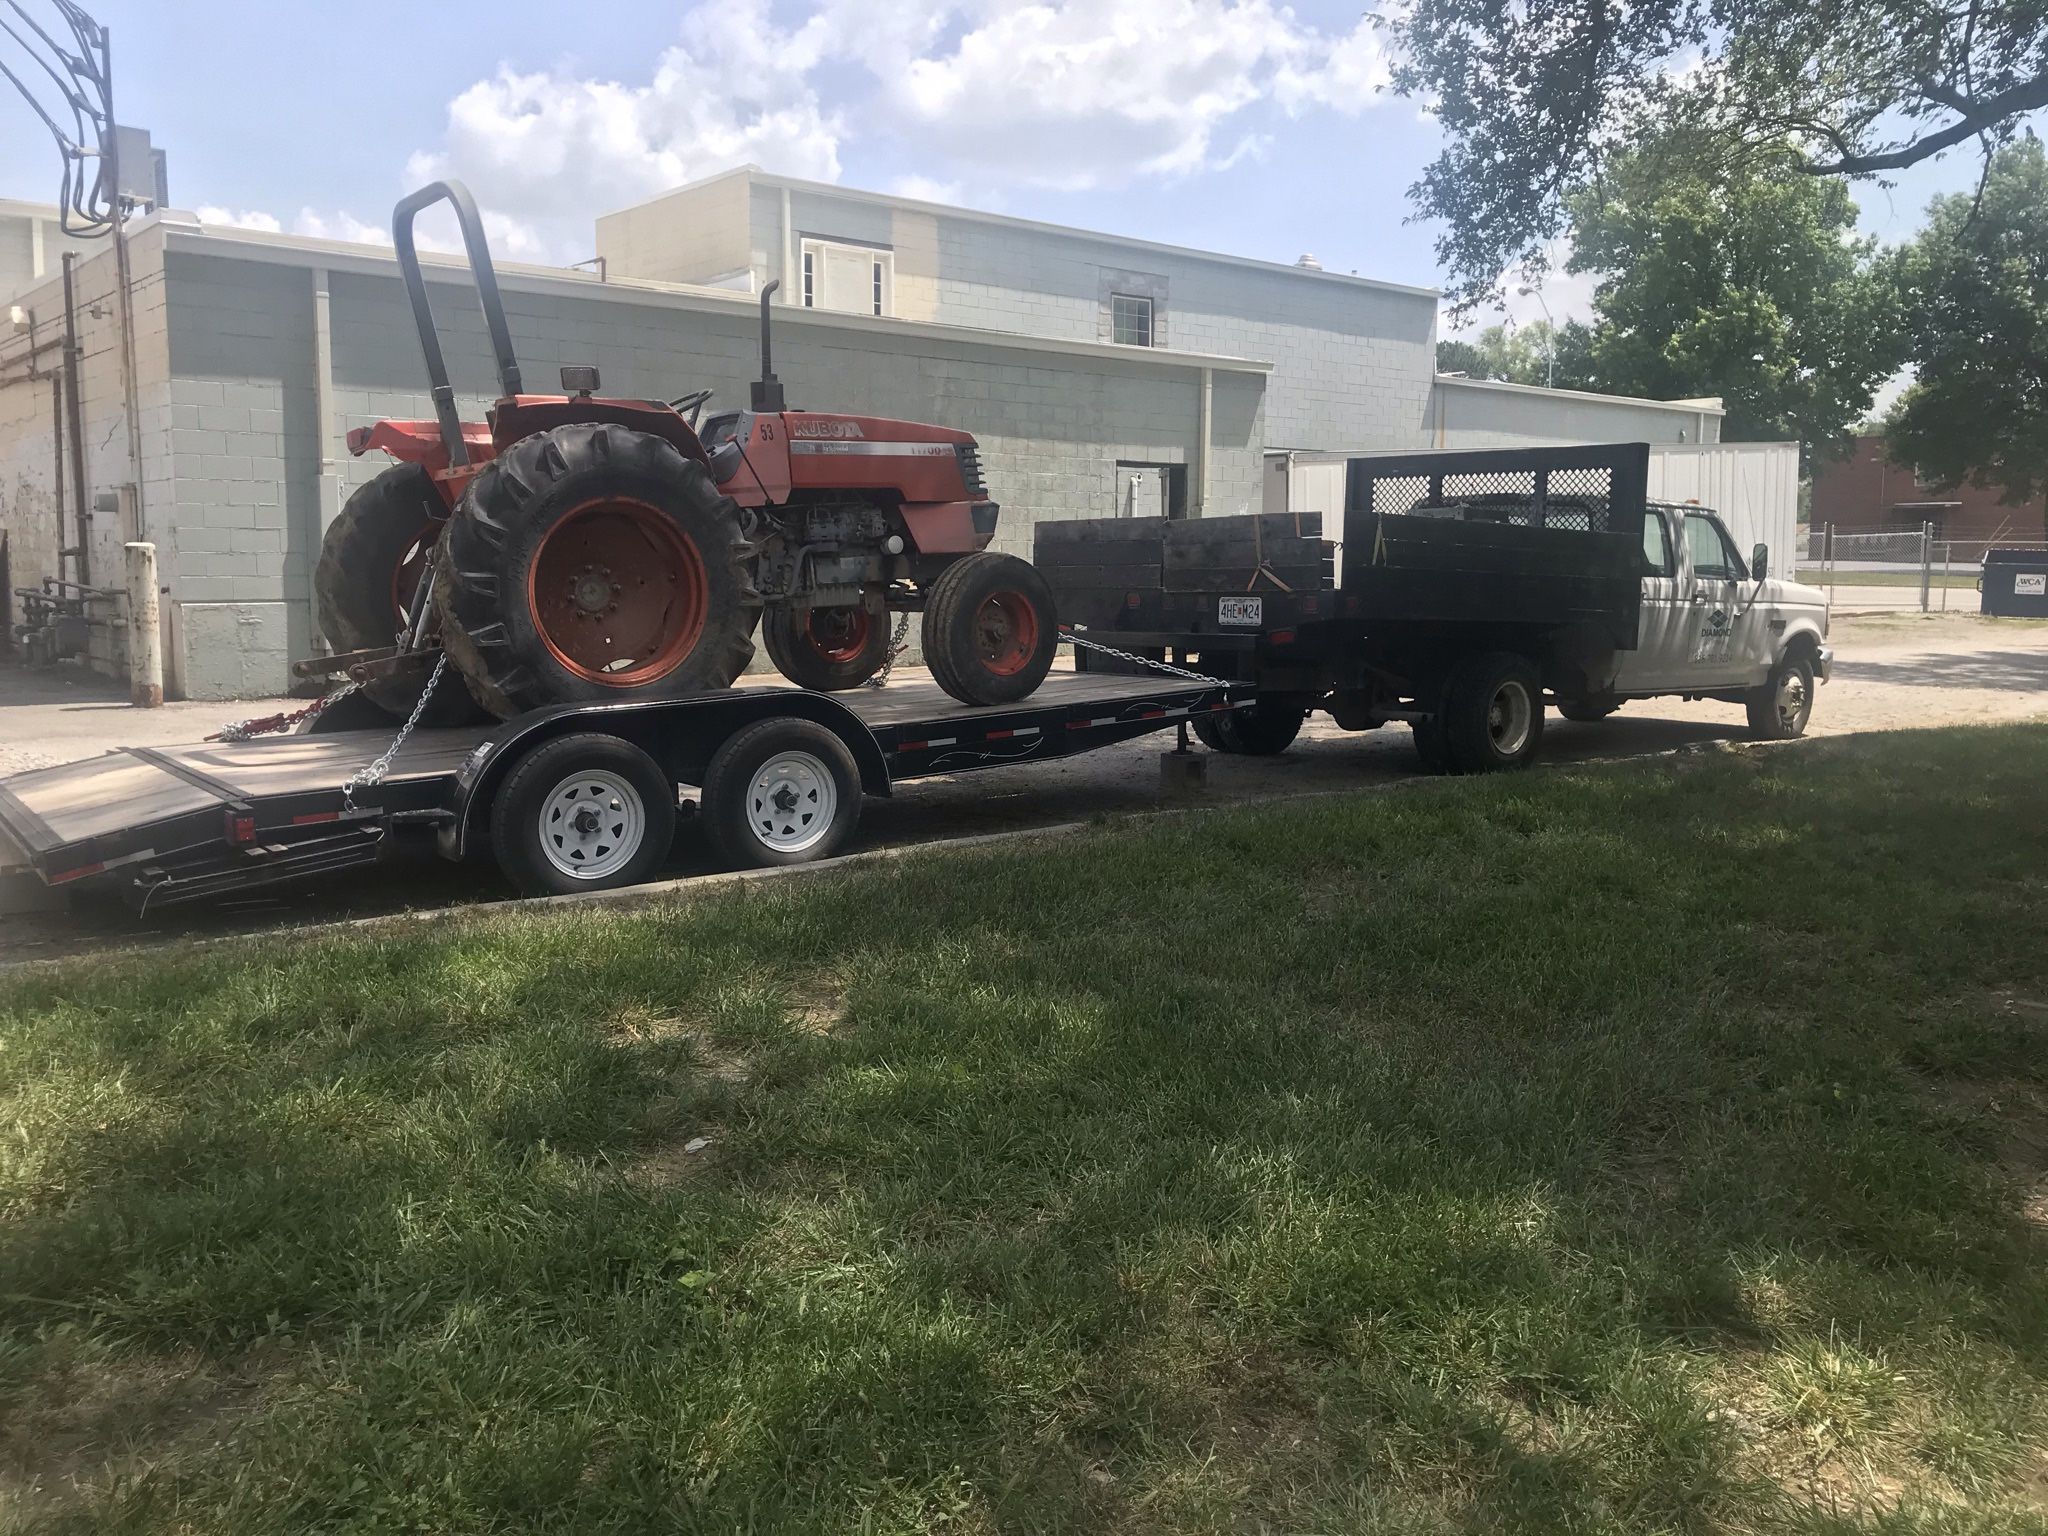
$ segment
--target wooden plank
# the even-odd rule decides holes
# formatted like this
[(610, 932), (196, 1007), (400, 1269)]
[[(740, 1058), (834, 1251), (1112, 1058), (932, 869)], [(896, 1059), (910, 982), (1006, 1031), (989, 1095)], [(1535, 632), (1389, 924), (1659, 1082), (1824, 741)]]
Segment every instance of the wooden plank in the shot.
[(1156, 561), (1149, 564), (1121, 564), (1079, 565), (1063, 567), (1038, 567), (1056, 591), (1086, 588), (1155, 588), (1161, 585), (1161, 567)]
[(1041, 521), (1034, 526), (1034, 539), (1041, 544), (1059, 544), (1113, 542), (1119, 540), (1156, 540), (1175, 521), (1164, 517), (1128, 517), (1119, 518)]

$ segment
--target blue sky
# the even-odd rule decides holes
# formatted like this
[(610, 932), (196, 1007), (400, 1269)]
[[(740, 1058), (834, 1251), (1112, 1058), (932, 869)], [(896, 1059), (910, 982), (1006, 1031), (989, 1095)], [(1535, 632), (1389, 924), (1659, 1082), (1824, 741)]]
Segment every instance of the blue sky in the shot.
[[(168, 154), (173, 202), (225, 218), (340, 236), (381, 227), (396, 196), (427, 173), (462, 174), (496, 215), (494, 237), (506, 255), (566, 261), (588, 254), (592, 217), (669, 185), (751, 158), (776, 170), (1283, 262), (1312, 251), (1331, 269), (1424, 285), (1439, 281), (1428, 228), (1407, 222), (1406, 188), (1435, 150), (1438, 134), (1412, 103), (1373, 91), (1385, 64), (1356, 4), (1232, 0), (1079, 0), (1024, 6), (1020, 0), (729, 0), (703, 9), (673, 0), (408, 4), (355, 0), (346, 7), (295, 0), (87, 0), (114, 37), (117, 100), (124, 120), (147, 127)], [(0, 99), (0, 196), (52, 200), (58, 165), (39, 124), (10, 94)], [(1970, 183), (1968, 156), (1905, 173), (1895, 188), (1858, 187), (1867, 230), (1892, 241), (1911, 233), (1930, 194)], [(1553, 279), (1552, 311), (1578, 310), (1585, 283)]]

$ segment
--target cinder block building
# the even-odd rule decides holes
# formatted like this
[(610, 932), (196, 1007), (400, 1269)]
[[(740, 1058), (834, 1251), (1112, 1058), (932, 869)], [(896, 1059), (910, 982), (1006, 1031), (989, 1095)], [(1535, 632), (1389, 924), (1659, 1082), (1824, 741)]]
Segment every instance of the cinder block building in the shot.
[[(976, 434), (991, 492), (1006, 508), (998, 546), (1028, 556), (1035, 519), (1153, 513), (1192, 516), (1269, 508), (1289, 452), (1427, 447), (1484, 392), (1434, 374), (1435, 292), (1319, 270), (1189, 250), (781, 178), (745, 167), (598, 220), (598, 271), (500, 267), (514, 343), (536, 388), (562, 364), (596, 364), (608, 393), (654, 398), (708, 386), (735, 403), (757, 371), (756, 295), (776, 280), (776, 366), (795, 404), (945, 422)], [(311, 578), (323, 531), (351, 489), (382, 466), (348, 457), (346, 432), (384, 417), (429, 417), (416, 332), (387, 249), (214, 227), (168, 210), (130, 225), (131, 302), (121, 304), (107, 242), (73, 252), (72, 359), (56, 248), (14, 261), (9, 210), (0, 207), (0, 522), (13, 586), (55, 577), (115, 587), (125, 540), (154, 541), (164, 588), (166, 683), (174, 696), (225, 697), (283, 691), (288, 659), (315, 650)], [(1539, 441), (1544, 401), (1556, 412), (1550, 441), (1718, 433), (1717, 408), (1536, 392), (1500, 410), (1514, 441)], [(484, 330), (461, 261), (429, 259), (430, 284), (465, 413), (481, 413), (494, 388)], [(118, 624), (93, 628), (92, 664), (117, 671)], [(75, 415), (83, 463), (68, 454)]]

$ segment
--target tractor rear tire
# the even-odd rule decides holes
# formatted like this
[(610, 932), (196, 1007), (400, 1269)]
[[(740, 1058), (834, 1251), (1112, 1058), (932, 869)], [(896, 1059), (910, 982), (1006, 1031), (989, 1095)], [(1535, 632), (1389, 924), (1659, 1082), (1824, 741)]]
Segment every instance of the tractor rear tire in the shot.
[(761, 638), (779, 673), (799, 687), (822, 692), (846, 691), (860, 686), (881, 669), (889, 654), (890, 631), (886, 612), (877, 601), (862, 606), (828, 609), (802, 608), (784, 604), (768, 608), (761, 618)]
[(1031, 694), (1046, 677), (1059, 644), (1054, 597), (1046, 578), (1027, 562), (1009, 555), (983, 551), (963, 556), (945, 569), (931, 585), (922, 622), (922, 641), (926, 662), (935, 680), (949, 696), (974, 706), (1015, 702)]
[(753, 657), (752, 635), (762, 604), (753, 579), (754, 548), (737, 504), (719, 493), (707, 470), (664, 439), (615, 424), (577, 423), (517, 441), (472, 481), (445, 533), (434, 586), (444, 648), (478, 700), (500, 718), (555, 704), (677, 697), (729, 687)]
[[(440, 531), (446, 508), (425, 469), (403, 462), (389, 467), (355, 491), (326, 531), (315, 571), (316, 618), (320, 631), (335, 652), (348, 652), (393, 646), (406, 624), (428, 553)], [(446, 676), (420, 720), (424, 726), (456, 726), (489, 718), (457, 677)], [(378, 679), (364, 685), (360, 694), (388, 717), (408, 719), (430, 675), (425, 672)]]

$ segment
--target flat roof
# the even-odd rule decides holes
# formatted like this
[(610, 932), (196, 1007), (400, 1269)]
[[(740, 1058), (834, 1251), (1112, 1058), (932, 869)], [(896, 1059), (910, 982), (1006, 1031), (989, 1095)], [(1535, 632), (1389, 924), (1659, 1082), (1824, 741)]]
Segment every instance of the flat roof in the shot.
[(734, 177), (745, 177), (766, 186), (803, 191), (854, 201), (926, 212), (988, 224), (1110, 244), (1115, 246), (1290, 275), (1305, 280), (1329, 281), (1438, 302), (1441, 290), (1286, 263), (1235, 255), (1058, 224), (775, 174), (749, 163), (703, 177), (601, 218), (632, 212)]
[[(1077, 339), (1050, 338), (972, 327), (808, 309), (785, 304), (775, 306), (776, 324), (929, 339), (992, 349), (1073, 356), (1145, 366), (1263, 374), (1273, 371), (1272, 361)], [(170, 250), (398, 278), (396, 255), (386, 246), (200, 224), (169, 212), (152, 216)], [(519, 263), (493, 263), (503, 290), (601, 300), (610, 297), (685, 311), (751, 318), (758, 308), (758, 296), (723, 289), (638, 279), (604, 280), (589, 272)], [(422, 266), (428, 278), (469, 286), (469, 266), (464, 256), (421, 253)]]
[(1591, 402), (1652, 407), (1695, 414), (1726, 415), (1726, 410), (1719, 397), (1677, 400), (1664, 400), (1553, 388), (1492, 380), (1477, 379), (1455, 374), (1437, 373), (1434, 380), (1439, 384), (1499, 391), (1545, 398), (1566, 398)]

